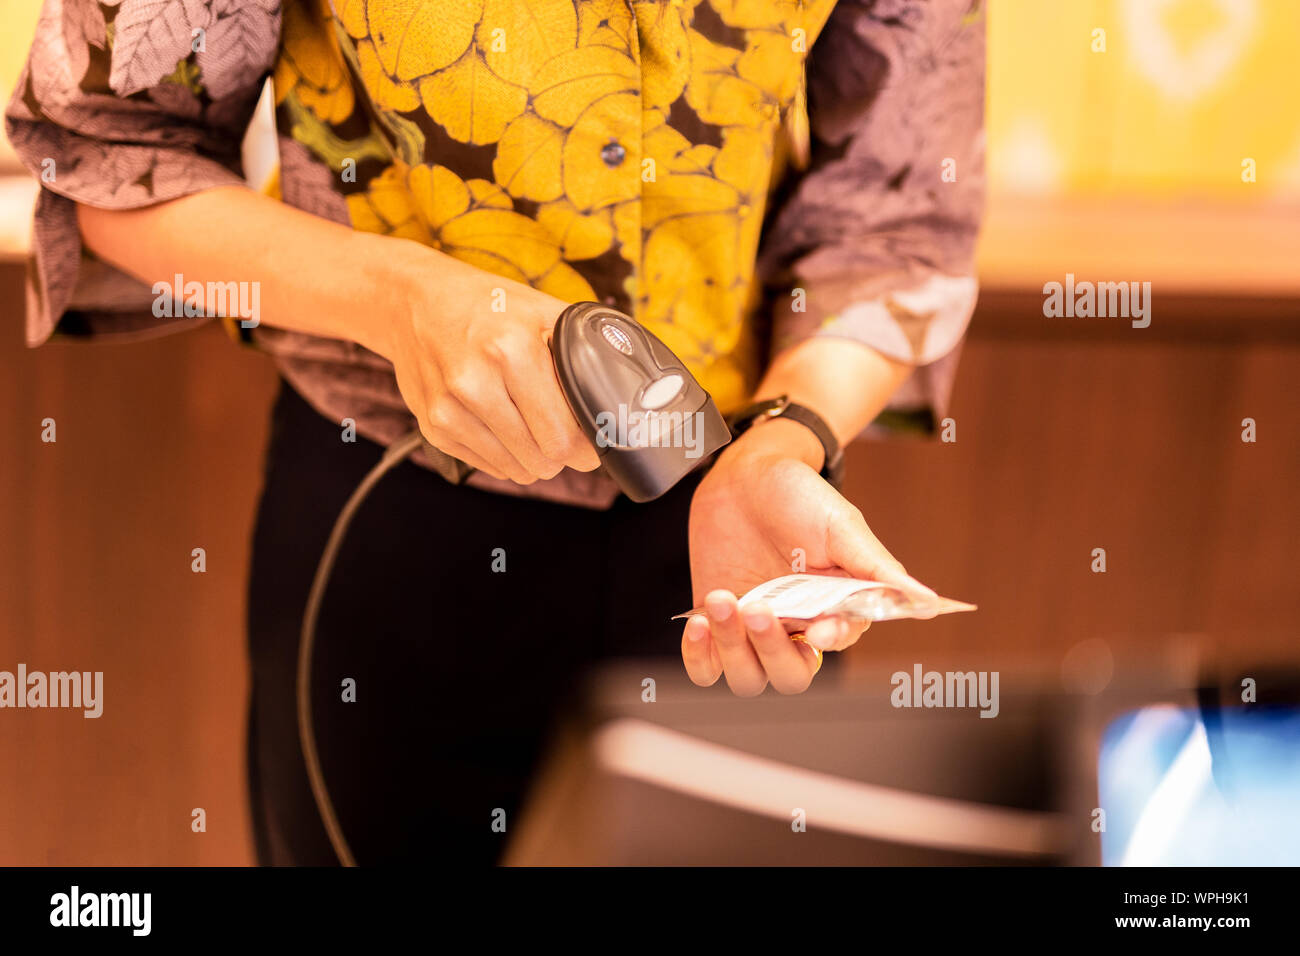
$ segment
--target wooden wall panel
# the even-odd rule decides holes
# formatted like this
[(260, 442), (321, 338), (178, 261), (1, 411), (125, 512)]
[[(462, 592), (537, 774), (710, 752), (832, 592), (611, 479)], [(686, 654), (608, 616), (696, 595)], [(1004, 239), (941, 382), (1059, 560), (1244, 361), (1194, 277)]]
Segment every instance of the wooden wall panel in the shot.
[[(247, 686), (243, 618), (248, 539), (260, 477), (260, 459), (275, 376), (267, 359), (236, 346), (214, 326), (146, 343), (113, 346), (62, 341), (32, 352), (22, 347), (18, 268), (5, 269), (0, 328), (0, 447), (5, 450), (0, 485), (0, 669), (104, 671), (104, 713), (98, 720), (61, 710), (0, 710), (0, 864), (243, 864), (252, 860), (244, 793), (243, 738)], [(40, 421), (55, 418), (58, 442), (40, 442)], [(192, 573), (190, 552), (206, 548), (207, 573)], [(191, 832), (191, 810), (206, 809), (207, 833)]]
[[(1175, 332), (1149, 342), (1140, 332), (1091, 340), (1046, 333), (1023, 317), (1016, 335), (1002, 319), (997, 336), (981, 334), (980, 317), (964, 354), (952, 411), (959, 437), (955, 444), (910, 441), (856, 445), (850, 453), (849, 495), (862, 507), (877, 534), (914, 573), (943, 593), (980, 604), (977, 614), (879, 626), (853, 654), (861, 670), (882, 662), (904, 665), (940, 652), (995, 669), (1011, 655), (1054, 670), (1068, 649), (1087, 637), (1105, 639), (1121, 667), (1163, 666), (1164, 654), (1192, 649), (1205, 665), (1298, 660), (1300, 605), (1292, 548), (1300, 529), (1295, 490), (1300, 484), (1300, 458), (1294, 438), (1300, 428), (1300, 345), (1289, 339), (1215, 334), (1203, 328), (1181, 340)], [(1241, 442), (1241, 420), (1249, 416), (1259, 423), (1258, 443)], [(1091, 572), (1091, 550), (1106, 548), (1107, 572)]]

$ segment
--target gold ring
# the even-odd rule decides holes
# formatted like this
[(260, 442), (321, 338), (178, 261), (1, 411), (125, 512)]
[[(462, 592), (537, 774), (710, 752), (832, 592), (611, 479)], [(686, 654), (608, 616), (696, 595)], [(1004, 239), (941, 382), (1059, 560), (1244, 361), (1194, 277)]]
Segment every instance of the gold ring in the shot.
[(819, 670), (823, 662), (823, 651), (807, 642), (804, 631), (794, 634), (790, 634), (791, 640), (802, 643), (809, 647), (814, 653), (816, 657), (817, 669), (813, 672), (815, 673)]

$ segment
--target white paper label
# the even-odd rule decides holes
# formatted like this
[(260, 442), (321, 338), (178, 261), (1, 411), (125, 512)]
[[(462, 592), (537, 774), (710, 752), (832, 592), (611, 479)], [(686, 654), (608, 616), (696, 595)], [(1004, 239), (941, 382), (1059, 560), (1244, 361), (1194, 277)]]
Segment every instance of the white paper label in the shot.
[(851, 595), (865, 590), (892, 588), (884, 583), (840, 577), (804, 574), (794, 574), (773, 579), (762, 583), (747, 592), (739, 601), (741, 607), (760, 601), (766, 602), (778, 618), (812, 619), (826, 612)]

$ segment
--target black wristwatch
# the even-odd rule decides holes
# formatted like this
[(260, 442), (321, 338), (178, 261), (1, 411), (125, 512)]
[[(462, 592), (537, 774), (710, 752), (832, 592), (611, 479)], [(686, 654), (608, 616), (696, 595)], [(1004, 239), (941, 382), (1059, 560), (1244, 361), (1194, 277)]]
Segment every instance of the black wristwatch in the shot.
[(824, 462), (820, 473), (824, 479), (839, 491), (842, 487), (844, 464), (843, 451), (829, 426), (817, 413), (806, 407), (789, 401), (788, 395), (773, 399), (757, 402), (728, 417), (727, 422), (734, 440), (758, 422), (780, 417), (796, 421), (811, 430), (821, 443), (824, 451)]

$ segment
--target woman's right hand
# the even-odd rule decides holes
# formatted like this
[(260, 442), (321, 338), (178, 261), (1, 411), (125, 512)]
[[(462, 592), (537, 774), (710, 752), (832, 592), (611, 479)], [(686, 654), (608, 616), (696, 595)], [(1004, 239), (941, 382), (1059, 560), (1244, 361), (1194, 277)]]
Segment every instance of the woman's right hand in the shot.
[(430, 444), (488, 474), (525, 484), (555, 475), (565, 466), (589, 472), (599, 466), (599, 457), (578, 426), (558, 385), (546, 339), (567, 303), (524, 284), (489, 273), (415, 241), (356, 230), (295, 208), (243, 186), (222, 186), (138, 209), (104, 209), (78, 204), (78, 220), (85, 245), (100, 258), (149, 285), (179, 273), (198, 282), (253, 281), (259, 289), (260, 315), (268, 326), (357, 343), (392, 362), (401, 394)]
[[(404, 243), (396, 262), (400, 293), (395, 317), (380, 338), (380, 352), (393, 363), (400, 392), (426, 439), (437, 448), (490, 475), (523, 484), (555, 476), (565, 467), (591, 472), (601, 464), (595, 450), (581, 430), (559, 386), (547, 340), (559, 315), (569, 304), (526, 285), (478, 269), (437, 251)], [(398, 243), (388, 238), (386, 247), (396, 255)]]

